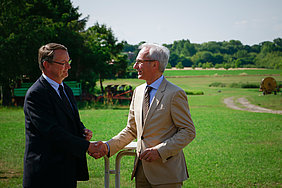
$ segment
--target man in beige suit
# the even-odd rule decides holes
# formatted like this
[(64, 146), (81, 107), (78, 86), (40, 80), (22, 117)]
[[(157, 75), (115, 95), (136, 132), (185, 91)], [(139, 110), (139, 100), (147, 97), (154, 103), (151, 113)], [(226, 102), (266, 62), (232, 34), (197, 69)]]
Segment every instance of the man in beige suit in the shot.
[[(147, 81), (135, 89), (129, 111), (127, 126), (116, 136), (107, 142), (108, 156), (112, 156), (132, 141), (137, 138), (137, 157), (135, 161), (134, 170), (131, 177), (135, 177), (136, 187), (168, 187), (170, 188), (182, 186), (182, 182), (188, 178), (188, 174), (184, 154), (182, 149), (190, 143), (195, 137), (195, 128), (192, 121), (187, 100), (187, 96), (183, 90), (177, 86), (169, 82), (164, 78), (163, 73), (168, 62), (169, 56), (169, 51), (166, 47), (154, 44), (148, 44), (146, 43), (140, 46), (140, 50), (133, 68), (138, 71), (138, 79), (143, 79)], [(144, 113), (145, 99), (145, 92), (150, 86), (149, 99), (150, 102), (148, 111)]]

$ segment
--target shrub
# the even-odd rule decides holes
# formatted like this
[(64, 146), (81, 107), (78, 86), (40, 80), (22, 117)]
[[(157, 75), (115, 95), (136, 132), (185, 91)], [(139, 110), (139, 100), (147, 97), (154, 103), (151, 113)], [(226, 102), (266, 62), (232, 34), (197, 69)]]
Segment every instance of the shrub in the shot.
[(282, 81), (277, 81), (277, 87), (282, 88)]
[(245, 68), (257, 68), (257, 66), (253, 64), (246, 64), (241, 67)]
[(241, 87), (241, 83), (231, 83), (229, 86), (229, 87), (234, 88), (240, 88)]
[(176, 66), (174, 66), (178, 69), (184, 69), (184, 67), (182, 63), (183, 62), (178, 62)]
[(226, 84), (219, 82), (214, 82), (210, 84), (209, 87), (226, 87)]
[(172, 67), (170, 63), (168, 63), (166, 67), (166, 69), (171, 69)]
[(242, 83), (241, 88), (260, 88), (260, 84), (256, 83)]
[(187, 91), (189, 90), (184, 90), (187, 96), (188, 95), (204, 95), (204, 92), (200, 90), (191, 90)]
[(216, 69), (221, 68), (223, 68), (223, 64), (216, 64), (215, 67)]
[(260, 84), (258, 83), (247, 83), (249, 82), (245, 83), (240, 83), (242, 82), (238, 83), (233, 83), (229, 85), (229, 87), (234, 88), (259, 88), (260, 86)]

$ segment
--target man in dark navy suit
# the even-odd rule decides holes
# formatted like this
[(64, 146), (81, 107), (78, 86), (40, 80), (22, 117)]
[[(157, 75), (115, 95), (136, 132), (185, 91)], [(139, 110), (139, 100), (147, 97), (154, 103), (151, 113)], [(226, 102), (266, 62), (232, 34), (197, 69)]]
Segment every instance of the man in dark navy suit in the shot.
[(68, 70), (71, 68), (69, 55), (66, 47), (60, 44), (50, 43), (40, 47), (38, 56), (39, 66), (42, 72), (42, 76), (38, 79), (28, 91), (25, 98), (24, 107), (25, 118), (26, 140), (24, 159), (23, 187), (33, 188), (50, 188), (58, 187), (71, 188), (77, 186), (77, 181), (85, 181), (89, 179), (86, 157), (86, 152), (93, 154), (101, 149), (101, 142), (93, 143), (88, 142), (92, 136), (92, 132), (84, 126), (80, 119), (75, 99), (72, 91), (63, 81), (68, 75)]

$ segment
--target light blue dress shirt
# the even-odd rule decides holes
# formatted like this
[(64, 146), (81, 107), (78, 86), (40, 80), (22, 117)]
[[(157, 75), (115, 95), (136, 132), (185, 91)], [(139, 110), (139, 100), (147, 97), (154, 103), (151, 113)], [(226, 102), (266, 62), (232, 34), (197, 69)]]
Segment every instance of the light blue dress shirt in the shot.
[[(43, 76), (47, 81), (54, 89), (61, 98), (59, 90), (59, 86), (60, 84), (59, 84), (53, 80), (51, 79), (43, 73), (42, 76), (43, 74)], [(66, 90), (63, 90), (67, 98), (70, 103), (71, 104), (71, 103), (68, 96), (65, 91)], [(63, 88), (64, 88), (64, 86), (63, 81), (61, 84)], [(72, 105), (70, 105), (71, 106), (72, 108)]]
[(149, 94), (150, 94), (150, 106), (151, 104), (151, 103), (158, 89), (164, 78), (163, 74), (161, 77), (156, 80), (156, 81), (149, 85), (149, 86), (153, 88)]

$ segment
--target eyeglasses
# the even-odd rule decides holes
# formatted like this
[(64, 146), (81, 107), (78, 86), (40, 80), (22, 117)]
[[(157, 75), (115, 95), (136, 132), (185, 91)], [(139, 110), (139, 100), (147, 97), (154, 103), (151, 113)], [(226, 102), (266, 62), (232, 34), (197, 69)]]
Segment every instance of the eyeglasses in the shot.
[(149, 62), (158, 61), (156, 60), (136, 60), (135, 64), (136, 63), (138, 65), (145, 62)]
[(71, 65), (72, 60), (70, 58), (70, 60), (64, 63), (59, 62), (55, 61), (50, 61), (53, 63), (54, 63), (66, 66), (69, 65)]

